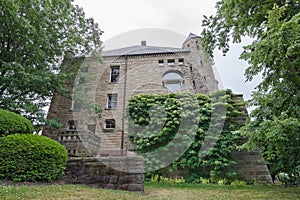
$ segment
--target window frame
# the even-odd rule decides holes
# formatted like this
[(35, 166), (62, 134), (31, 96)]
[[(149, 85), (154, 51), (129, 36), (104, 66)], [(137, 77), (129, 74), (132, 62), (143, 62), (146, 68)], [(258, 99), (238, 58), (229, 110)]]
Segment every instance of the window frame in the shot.
[[(107, 98), (106, 109), (112, 110), (113, 109), (117, 109), (118, 99), (118, 94), (114, 93), (110, 93), (112, 94), (107, 94)], [(116, 99), (113, 99), (114, 96)], [(115, 105), (114, 107), (111, 105)]]
[(162, 59), (158, 60), (158, 66), (164, 66), (164, 61), (165, 60)]
[[(106, 119), (104, 122), (104, 129), (111, 130), (115, 129), (116, 127), (116, 120), (114, 119)], [(108, 126), (109, 124), (109, 128)]]
[[(165, 88), (167, 88), (168, 93), (177, 92), (181, 92), (182, 87), (184, 80), (183, 76), (180, 72), (176, 71), (169, 71), (165, 73), (162, 78), (163, 84)], [(173, 85), (178, 85), (179, 90), (172, 91), (169, 89), (171, 88), (167, 86), (170, 85), (168, 86)], [(166, 78), (167, 75), (173, 73), (177, 75), (178, 75), (178, 77), (172, 78)]]
[(175, 66), (175, 59), (167, 59), (167, 62), (168, 66)]
[(68, 130), (73, 131), (77, 130), (78, 126), (78, 121), (76, 120), (68, 120), (68, 124), (67, 122), (68, 126)]
[(71, 110), (74, 111), (80, 111), (82, 107), (81, 102), (78, 100), (72, 100)]
[(178, 65), (184, 65), (184, 58), (179, 58), (178, 61)]
[(96, 131), (96, 124), (87, 124), (87, 129), (92, 132), (95, 133)]
[[(110, 67), (109, 82), (112, 83), (117, 83), (119, 82), (120, 72), (120, 66), (112, 66)], [(117, 74), (113, 74), (113, 73), (115, 69), (118, 69), (118, 73)], [(113, 77), (116, 76), (118, 77)], [(113, 81), (114, 80), (116, 81)]]

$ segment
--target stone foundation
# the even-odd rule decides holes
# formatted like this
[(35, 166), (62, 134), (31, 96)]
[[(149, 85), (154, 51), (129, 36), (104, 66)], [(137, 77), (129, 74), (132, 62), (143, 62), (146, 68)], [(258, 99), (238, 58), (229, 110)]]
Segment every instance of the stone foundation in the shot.
[(83, 184), (98, 188), (114, 189), (127, 190), (129, 191), (144, 192), (144, 179), (143, 168), (144, 163), (142, 158), (134, 156), (135, 157), (118, 157), (96, 158), (69, 158), (66, 172), (62, 179), (64, 181), (67, 183), (76, 184)]

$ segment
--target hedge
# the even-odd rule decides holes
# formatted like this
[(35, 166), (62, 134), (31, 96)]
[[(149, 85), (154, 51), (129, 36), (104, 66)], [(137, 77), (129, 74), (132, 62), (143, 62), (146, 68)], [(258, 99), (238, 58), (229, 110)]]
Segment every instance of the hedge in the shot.
[(0, 109), (0, 137), (12, 134), (18, 133), (22, 134), (23, 133), (32, 133), (34, 129), (33, 126), (30, 121), (26, 118), (20, 115), (6, 110)]
[(38, 135), (28, 134), (15, 134), (0, 138), (0, 179), (4, 179), (16, 181), (52, 181), (58, 179), (63, 175), (66, 168), (67, 159), (67, 155), (65, 147), (57, 142), (47, 137)]

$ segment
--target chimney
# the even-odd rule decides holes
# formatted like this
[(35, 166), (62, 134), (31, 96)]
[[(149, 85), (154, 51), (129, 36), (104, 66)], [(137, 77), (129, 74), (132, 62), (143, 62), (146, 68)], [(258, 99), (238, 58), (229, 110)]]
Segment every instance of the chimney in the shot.
[(141, 41), (141, 46), (146, 46), (146, 41)]

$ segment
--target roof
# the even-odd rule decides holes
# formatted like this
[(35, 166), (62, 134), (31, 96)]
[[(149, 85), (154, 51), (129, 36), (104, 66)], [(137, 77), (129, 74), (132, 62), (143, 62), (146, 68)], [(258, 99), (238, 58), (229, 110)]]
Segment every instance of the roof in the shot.
[(117, 49), (113, 50), (103, 51), (102, 56), (104, 57), (123, 56), (127, 55), (130, 56), (144, 55), (161, 54), (180, 53), (188, 53), (189, 51), (190, 50), (180, 48), (166, 47), (148, 46), (136, 45), (138, 46), (134, 46)]
[(201, 37), (195, 34), (191, 33), (190, 33), (184, 42), (184, 43), (191, 39), (197, 38), (201, 38)]

